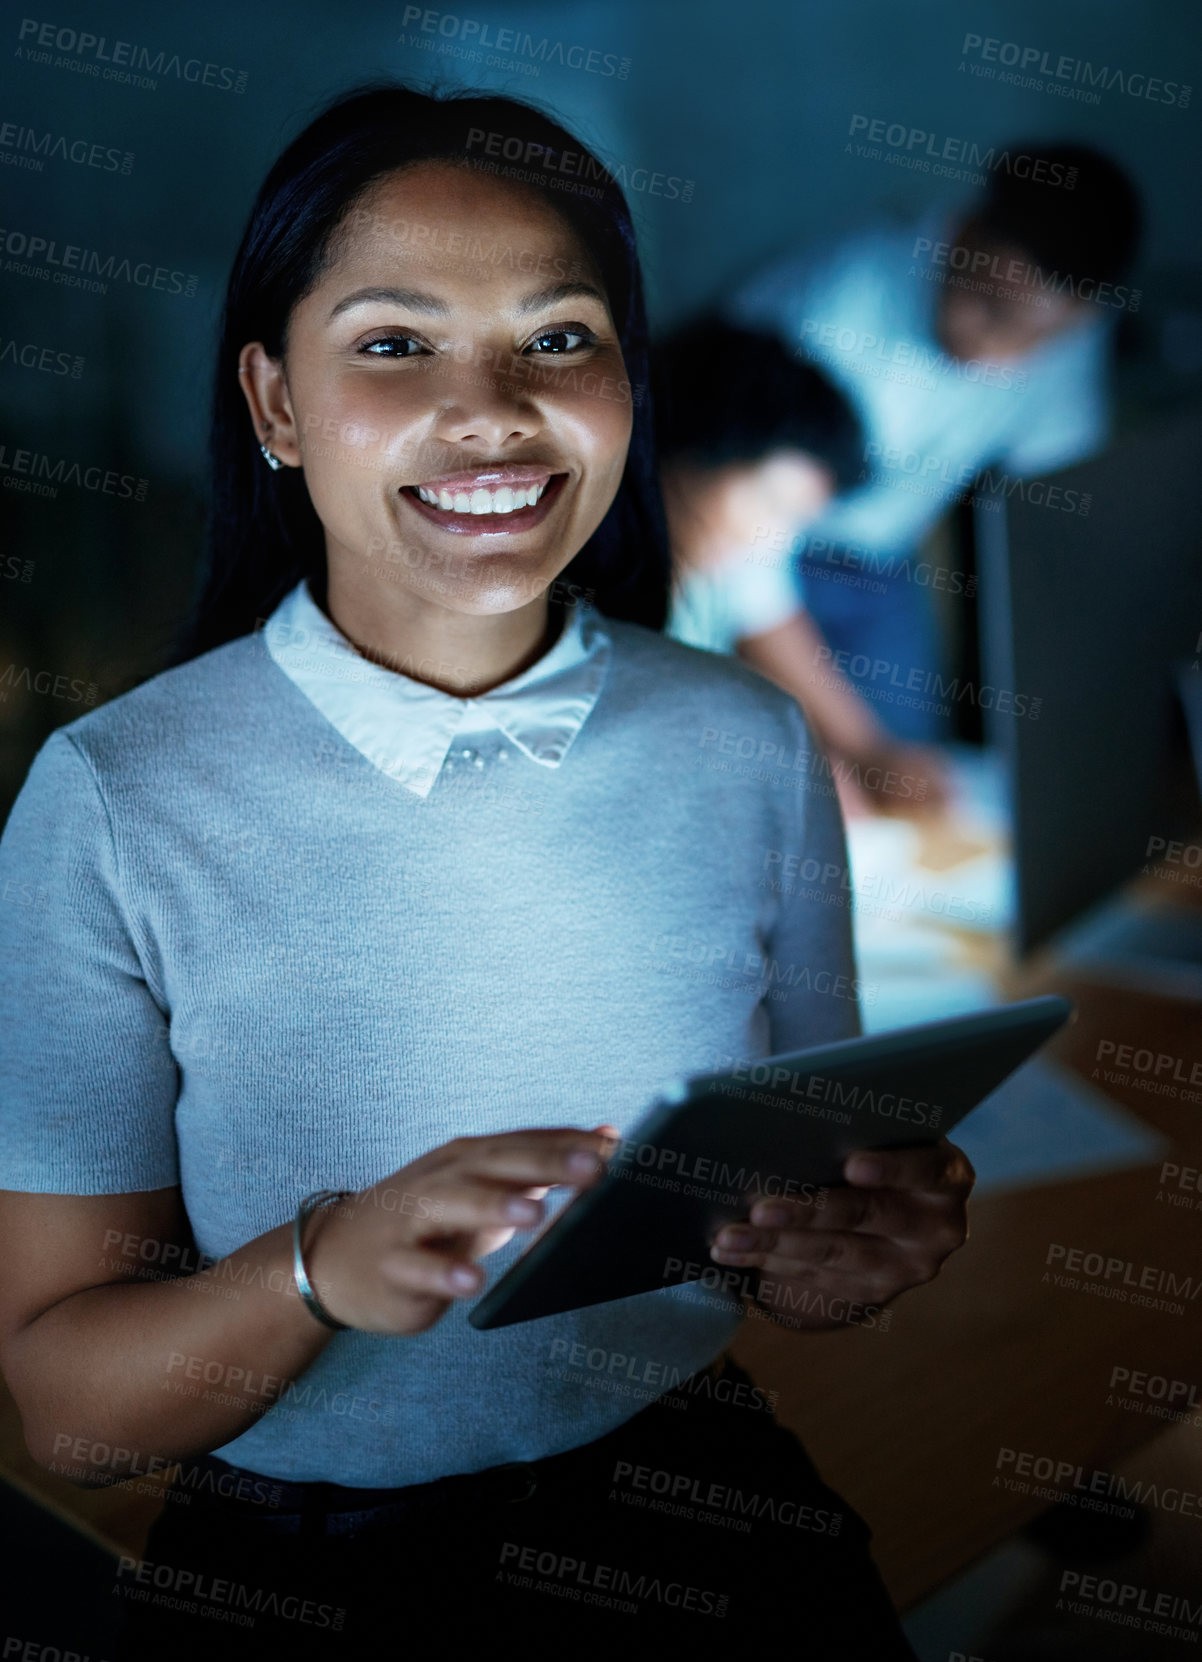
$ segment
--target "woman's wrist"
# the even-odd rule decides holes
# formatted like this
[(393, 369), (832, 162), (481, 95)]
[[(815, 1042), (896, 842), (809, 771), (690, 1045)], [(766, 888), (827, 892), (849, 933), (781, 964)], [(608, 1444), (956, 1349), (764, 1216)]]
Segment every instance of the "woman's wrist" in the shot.
[(307, 1195), (298, 1206), (292, 1225), (292, 1277), (295, 1290), (311, 1316), (325, 1327), (333, 1331), (347, 1331), (350, 1326), (331, 1313), (326, 1304), (328, 1292), (312, 1270), (312, 1253), (323, 1224), (337, 1207), (354, 1196), (354, 1191), (321, 1190)]

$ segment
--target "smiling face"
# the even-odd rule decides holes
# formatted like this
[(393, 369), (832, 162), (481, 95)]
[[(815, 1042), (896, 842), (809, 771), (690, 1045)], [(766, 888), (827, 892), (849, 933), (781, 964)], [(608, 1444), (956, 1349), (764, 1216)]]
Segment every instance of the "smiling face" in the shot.
[(282, 361), (270, 360), (260, 343), (249, 343), (240, 357), (243, 384), (259, 436), (286, 465), (299, 466), (325, 533), (330, 591), (363, 595), (382, 583), (409, 606), (476, 615), (545, 608), (548, 588), (599, 525), (620, 486), (631, 432), (632, 407), (619, 341), (601, 279), (571, 227), (531, 191), (449, 163), (422, 163), (385, 176), (347, 213), (318, 282), (292, 311)]

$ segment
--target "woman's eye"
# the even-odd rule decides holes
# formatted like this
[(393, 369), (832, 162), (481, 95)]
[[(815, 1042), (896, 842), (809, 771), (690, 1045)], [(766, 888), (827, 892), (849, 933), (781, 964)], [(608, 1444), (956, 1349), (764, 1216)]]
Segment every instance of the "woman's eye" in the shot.
[(558, 329), (545, 332), (533, 340), (527, 350), (537, 349), (540, 355), (553, 355), (580, 350), (584, 346), (595, 344), (595, 337), (589, 331), (582, 329)]
[(415, 338), (407, 335), (395, 334), (375, 339), (363, 344), (359, 349), (361, 355), (380, 357), (410, 357), (424, 350)]

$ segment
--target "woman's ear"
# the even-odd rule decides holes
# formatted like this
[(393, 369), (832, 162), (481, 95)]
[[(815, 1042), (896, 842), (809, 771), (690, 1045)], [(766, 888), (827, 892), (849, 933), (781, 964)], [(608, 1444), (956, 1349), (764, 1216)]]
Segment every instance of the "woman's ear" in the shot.
[(260, 341), (246, 344), (239, 354), (239, 383), (247, 402), (256, 439), (286, 466), (299, 467), (301, 463), (296, 424), (281, 362), (271, 358)]

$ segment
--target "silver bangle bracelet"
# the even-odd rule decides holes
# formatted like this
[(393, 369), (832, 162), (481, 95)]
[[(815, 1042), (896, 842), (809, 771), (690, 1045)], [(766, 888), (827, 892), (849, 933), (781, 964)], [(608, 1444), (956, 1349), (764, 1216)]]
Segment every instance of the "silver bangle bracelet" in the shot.
[(331, 1316), (321, 1305), (315, 1294), (304, 1265), (302, 1248), (304, 1226), (313, 1212), (324, 1206), (335, 1204), (349, 1197), (354, 1191), (323, 1190), (314, 1192), (303, 1199), (296, 1213), (293, 1226), (293, 1275), (298, 1294), (311, 1313), (327, 1327), (339, 1331), (348, 1330), (348, 1325)]

